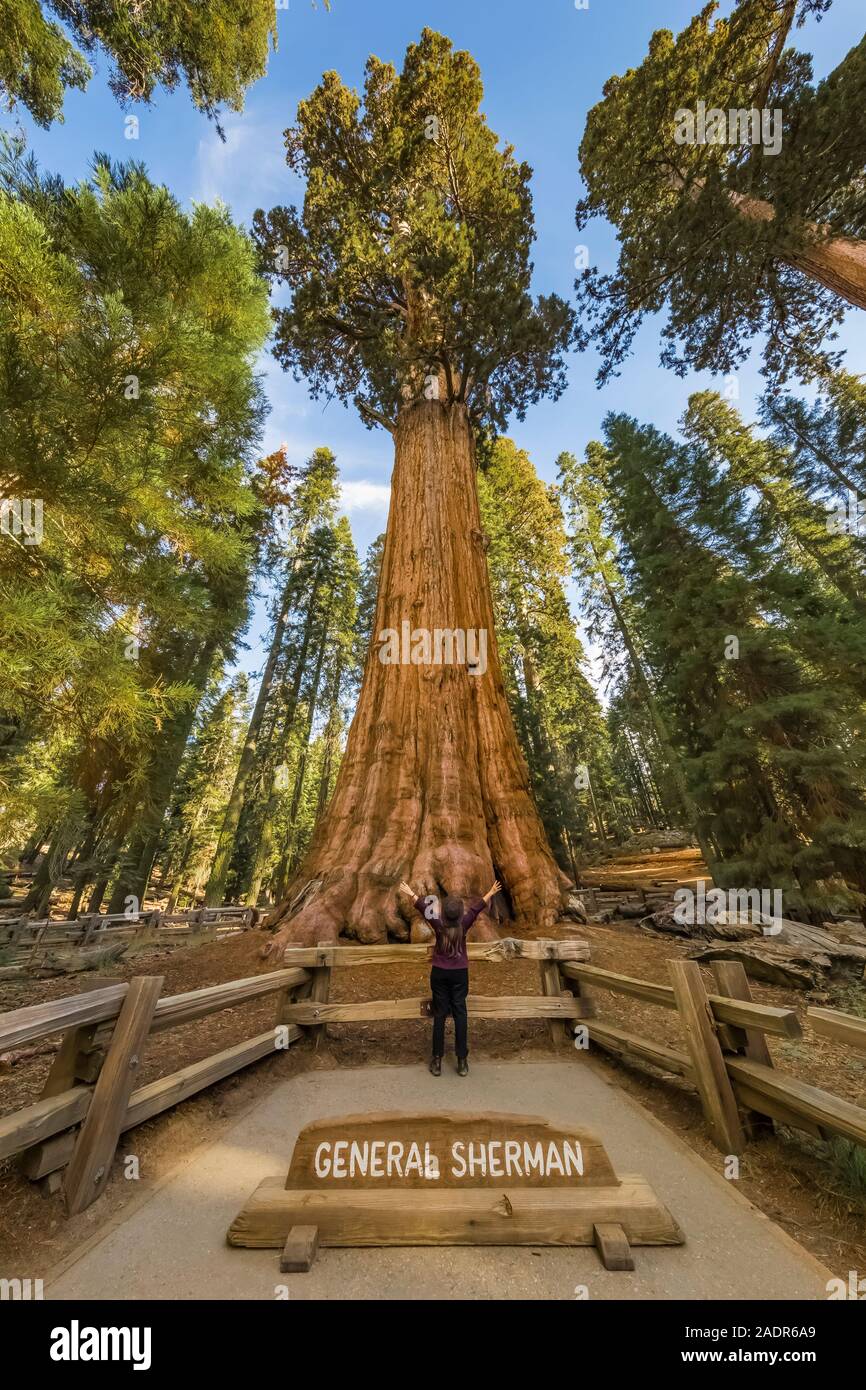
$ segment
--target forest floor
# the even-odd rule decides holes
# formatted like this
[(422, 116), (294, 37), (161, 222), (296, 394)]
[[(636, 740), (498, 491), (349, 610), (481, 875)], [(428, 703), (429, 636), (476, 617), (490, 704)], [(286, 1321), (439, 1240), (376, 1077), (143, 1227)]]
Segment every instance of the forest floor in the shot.
[[(309, 1069), (426, 1063), (429, 1047), (427, 1028), (412, 1022), (331, 1025), (318, 1051), (306, 1040), (227, 1079), (138, 1128), (119, 1153), (135, 1151), (143, 1178), (158, 1182), (182, 1157), (211, 1136), (216, 1125), (241, 1113), (278, 1080)], [(866, 1268), (866, 1183), (862, 1172), (847, 1165), (843, 1154), (794, 1131), (783, 1130), (748, 1147), (740, 1161), (739, 1191), (835, 1272)], [(121, 1210), (135, 1195), (117, 1162), (104, 1197), (81, 1216), (66, 1220), (59, 1196), (46, 1199), (8, 1161), (0, 1166), (0, 1275), (39, 1277)], [(0, 980), (0, 1012), (61, 997), (143, 974), (163, 974), (165, 995), (262, 973), (272, 968), (258, 957), (267, 933), (252, 931), (196, 947), (143, 952), (100, 973), (41, 980)], [(269, 996), (151, 1038), (137, 1084), (141, 1085), (263, 1031), (274, 1021), (274, 998)], [(597, 1054), (608, 1076), (654, 1113), (718, 1171), (723, 1160), (709, 1140), (695, 1093), (682, 1081)], [(667, 962), (688, 955), (691, 943), (648, 935), (630, 921), (562, 927), (558, 934), (587, 939), (596, 966), (667, 983)], [(866, 1057), (805, 1030), (802, 1039), (768, 1039), (777, 1068), (866, 1107)], [(533, 1021), (477, 1020), (472, 1024), (471, 1055), (476, 1064), (487, 1058), (542, 1058), (551, 1055), (547, 1024)], [(685, 850), (618, 857), (587, 872), (589, 882), (649, 883), (658, 878), (689, 880), (705, 871), (696, 852)], [(426, 971), (415, 964), (334, 971), (332, 1000), (394, 998), (424, 993)], [(674, 1012), (597, 990), (593, 996), (599, 1018), (622, 1024), (674, 1048), (685, 1045)], [(804, 1019), (806, 1004), (820, 1002), (866, 1016), (866, 985), (848, 978), (828, 981), (819, 994), (753, 983), (757, 1001), (796, 1008)], [(0, 1069), (0, 1115), (37, 1100), (54, 1052), (47, 1052)], [(525, 994), (539, 992), (538, 966), (531, 962), (473, 963), (472, 988), (478, 994)]]

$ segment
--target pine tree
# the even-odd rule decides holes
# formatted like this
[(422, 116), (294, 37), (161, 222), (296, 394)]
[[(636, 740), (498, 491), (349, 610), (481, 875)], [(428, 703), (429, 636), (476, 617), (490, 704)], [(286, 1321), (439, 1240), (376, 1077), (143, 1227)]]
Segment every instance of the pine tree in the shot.
[[(794, 477), (810, 496), (843, 493), (866, 494), (866, 382), (846, 371), (837, 371), (822, 379), (821, 392), (811, 407), (799, 398), (766, 393), (761, 405), (761, 421), (771, 431), (775, 444), (789, 451)], [(859, 531), (861, 538), (866, 531), (866, 526), (860, 525)]]
[(621, 570), (616, 540), (610, 533), (605, 510), (610, 510), (607, 455), (597, 443), (589, 444), (584, 467), (580, 467), (572, 454), (562, 453), (557, 460), (558, 474), (569, 525), (569, 550), (591, 635), (604, 650), (605, 676), (609, 681), (627, 673), (630, 684), (639, 695), (651, 724), (656, 752), (656, 780), (664, 789), (664, 802), (677, 808), (679, 815), (699, 840), (708, 865), (714, 864), (715, 850), (706, 821), (691, 792), (685, 770), (682, 750), (677, 744), (664, 711), (658, 685), (642, 643), (639, 618)]
[[(315, 652), (310, 658), (304, 686), (298, 691), (302, 705), (302, 715), (297, 733), (299, 745), (293, 784), (274, 881), (276, 897), (281, 896), (310, 837), (314, 822), (301, 814), (306, 791), (310, 808), (318, 806), (322, 795), (321, 784), (312, 800), (312, 788), (315, 781), (311, 760), (313, 726), (320, 709), (327, 709), (326, 741), (320, 745), (323, 765), (317, 774), (322, 781), (326, 749), (332, 763), (342, 724), (341, 711), (342, 701), (351, 683), (356, 632), (359, 567), (348, 521), (342, 516), (327, 537), (328, 545), (322, 557), (323, 581), (311, 595), (304, 621), (304, 630)], [(291, 715), (300, 708), (296, 700)]]
[[(199, 206), (189, 215), (137, 165), (113, 166), (98, 156), (91, 179), (71, 189), (45, 175), (13, 145), (0, 165), (0, 326), (6, 366), (0, 385), (5, 434), (0, 492), (22, 519), (0, 535), (0, 725), (5, 730), (0, 778), (11, 786), (40, 743), (50, 757), (61, 729), (69, 754), (52, 776), (61, 801), (31, 904), (40, 907), (73, 854), (77, 902), (89, 880), (100, 886), (136, 820), (143, 836), (128, 866), (149, 870), (141, 858), (166, 807), (170, 759), (177, 760), (212, 657), (227, 656), (243, 623), (262, 512), (248, 473), (266, 407), (252, 366), (268, 330), (266, 295), (249, 243), (224, 210)], [(37, 805), (10, 833), (22, 843), (46, 813)]]
[(540, 481), (527, 454), (503, 437), (493, 443), (478, 481), (482, 523), (487, 537), (495, 616), (507, 693), (543, 823), (564, 870), (576, 877), (581, 848), (605, 834), (604, 826), (593, 813), (593, 787), (612, 780), (606, 734), (602, 712), (585, 672), (583, 652), (562, 585), (568, 571), (565, 534), (556, 494)]
[(7, 0), (0, 44), (0, 92), (10, 108), (20, 102), (40, 126), (61, 119), (65, 88), (84, 90), (92, 74), (88, 56), (108, 56), (111, 63), (109, 83), (120, 103), (151, 100), (158, 85), (171, 91), (184, 81), (196, 106), (210, 116), (216, 116), (223, 102), (234, 110), (242, 109), (245, 89), (265, 73), (270, 45), (277, 48), (276, 0), (209, 0), (208, 5), (180, 6), (161, 3), (115, 5), (98, 0)]
[(182, 901), (194, 904), (208, 871), (233, 780), (241, 743), (249, 717), (247, 676), (241, 672), (227, 683), (213, 681), (197, 712), (195, 723), (174, 788), (162, 853), (161, 876), (163, 887), (170, 887), (167, 910), (174, 911)]
[(713, 873), (722, 884), (781, 888), (797, 909), (818, 914), (827, 906), (828, 883), (836, 872), (858, 893), (866, 882), (862, 849), (866, 832), (863, 799), (864, 750), (846, 692), (828, 687), (803, 652), (801, 623), (780, 621), (779, 591), (773, 592), (773, 568), (760, 562), (762, 535), (749, 512), (749, 502), (707, 451), (686, 447), (623, 416), (609, 416), (605, 422), (611, 507), (643, 640), (685, 755), (690, 791), (710, 823), (721, 861)]
[(319, 448), (310, 458), (287, 508), (284, 520), (285, 539), (279, 558), (284, 577), (275, 615), (271, 642), (244, 744), (207, 886), (205, 900), (207, 905), (219, 905), (223, 900), (241, 818), (248, 807), (248, 796), (258, 788), (249, 783), (257, 761), (261, 733), (273, 692), (291, 613), (302, 585), (309, 580), (308, 551), (311, 537), (319, 526), (333, 515), (338, 491), (335, 456), (327, 448)]

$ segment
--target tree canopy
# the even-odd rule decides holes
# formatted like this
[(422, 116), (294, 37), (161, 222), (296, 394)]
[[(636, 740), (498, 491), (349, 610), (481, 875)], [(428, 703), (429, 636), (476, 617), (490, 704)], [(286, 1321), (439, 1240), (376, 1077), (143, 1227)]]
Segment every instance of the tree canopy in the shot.
[(150, 100), (158, 84), (171, 91), (184, 81), (196, 106), (212, 117), (223, 104), (240, 111), (246, 88), (266, 71), (269, 44), (277, 45), (275, 0), (208, 0), (207, 4), (175, 4), (168, 0), (150, 0), (145, 4), (118, 4), (110, 0), (6, 0), (0, 42), (0, 92), (10, 107), (20, 102), (39, 125), (46, 126), (61, 118), (65, 89), (84, 89), (93, 74), (89, 59), (103, 53), (110, 59), (110, 87), (121, 102)]
[[(269, 329), (265, 286), (256, 271), (254, 249), (224, 208), (197, 207), (189, 214), (138, 165), (116, 166), (98, 155), (92, 177), (71, 188), (43, 173), (13, 145), (0, 166), (0, 407), (5, 433), (0, 489), (4, 498), (39, 509), (41, 533), (34, 542), (14, 525), (0, 548), (0, 736), (10, 759), (3, 776), (3, 804), (13, 840), (34, 815), (78, 817), (84, 803), (95, 818), (130, 814), (155, 788), (152, 768), (170, 770), (164, 740), (182, 743), (212, 663), (232, 659), (247, 609), (263, 514), (252, 468), (266, 407), (253, 364)], [(33, 743), (45, 749), (34, 762)]]
[[(765, 369), (773, 383), (795, 371), (806, 377), (839, 363), (829, 344), (850, 302), (866, 307), (866, 197), (862, 175), (866, 158), (866, 38), (822, 81), (814, 83), (810, 56), (786, 45), (792, 27), (829, 9), (830, 0), (739, 0), (729, 18), (715, 18), (719, 5), (711, 0), (677, 38), (668, 29), (654, 32), (644, 62), (605, 83), (603, 99), (590, 111), (580, 149), (580, 167), (589, 193), (578, 205), (578, 227), (600, 214), (615, 224), (621, 245), (617, 270), (609, 275), (588, 267), (577, 282), (585, 342), (592, 336), (602, 353), (601, 383), (620, 369), (644, 315), (667, 309), (661, 361), (683, 375), (688, 370), (731, 371), (747, 357), (755, 338), (765, 334)], [(686, 127), (702, 101), (707, 118), (703, 132)]]
[(402, 72), (372, 56), (367, 62), (363, 101), (332, 71), (299, 107), (296, 126), (285, 133), (288, 163), (307, 180), (303, 210), (281, 207), (255, 214), (254, 227), (268, 271), (293, 289), (292, 306), (275, 310), (277, 359), (307, 381), (315, 398), (325, 392), (354, 403), (367, 423), (392, 427), (401, 404), (424, 396), (465, 403), (476, 420), (488, 419), (501, 427), (510, 411), (521, 417), (529, 404), (544, 394), (558, 395), (565, 386), (564, 356), (572, 330), (572, 310), (555, 294), (532, 300), (530, 248), (534, 236), (528, 166), (517, 161), (510, 146), (501, 147), (480, 109), (483, 92), (478, 66), (469, 53), (453, 51), (449, 40), (427, 28), (407, 51)]

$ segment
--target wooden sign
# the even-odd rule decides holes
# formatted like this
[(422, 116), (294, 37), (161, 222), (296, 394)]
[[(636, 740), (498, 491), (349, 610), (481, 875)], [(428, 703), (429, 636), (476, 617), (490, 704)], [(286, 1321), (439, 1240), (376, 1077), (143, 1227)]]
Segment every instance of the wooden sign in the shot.
[(566, 1187), (579, 1183), (600, 1186), (615, 1185), (617, 1180), (600, 1140), (588, 1131), (555, 1129), (544, 1118), (487, 1112), (477, 1113), (458, 1111), (353, 1115), (311, 1123), (298, 1135), (285, 1187), (291, 1189), (345, 1190), (393, 1188), (468, 1187), (500, 1182), (516, 1186)]
[(296, 1228), (316, 1228), (318, 1246), (465, 1245), (597, 1245), (608, 1268), (630, 1268), (629, 1244), (682, 1244), (680, 1228), (643, 1178), (633, 1175), (617, 1178), (600, 1138), (583, 1128), (557, 1128), (539, 1116), (453, 1111), (433, 1113), (380, 1113), (327, 1118), (306, 1126), (297, 1137), (287, 1179), (271, 1178), (262, 1182), (229, 1228), (228, 1244), (259, 1248), (282, 1248), (293, 1231), (292, 1248), (299, 1244)]

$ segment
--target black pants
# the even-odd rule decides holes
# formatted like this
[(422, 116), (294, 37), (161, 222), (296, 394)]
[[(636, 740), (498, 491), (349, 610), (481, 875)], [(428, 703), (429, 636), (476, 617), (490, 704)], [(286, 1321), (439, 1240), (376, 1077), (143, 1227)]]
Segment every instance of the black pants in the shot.
[(444, 1053), (445, 1021), (449, 1013), (453, 1016), (455, 1028), (455, 1050), (458, 1059), (466, 1058), (468, 1054), (467, 996), (469, 985), (469, 969), (449, 969), (434, 966), (431, 970), (430, 980), (434, 1016), (432, 1054), (441, 1057)]

